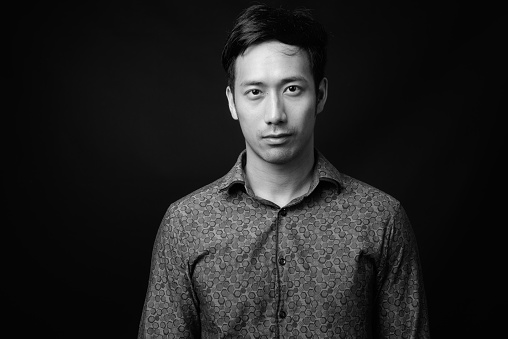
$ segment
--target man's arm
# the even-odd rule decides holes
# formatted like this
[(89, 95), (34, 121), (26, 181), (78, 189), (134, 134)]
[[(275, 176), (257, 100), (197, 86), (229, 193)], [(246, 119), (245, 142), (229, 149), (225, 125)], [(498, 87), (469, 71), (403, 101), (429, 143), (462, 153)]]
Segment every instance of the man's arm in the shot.
[(399, 205), (394, 215), (387, 226), (384, 237), (381, 262), (378, 273), (378, 284), (374, 318), (375, 332), (379, 338), (429, 338), (429, 330), (427, 308), (420, 263), (418, 255), (417, 243), (408, 218), (403, 208)]
[(180, 225), (177, 219), (171, 216), (171, 206), (161, 224), (156, 238), (152, 254), (151, 269), (148, 288), (137, 339), (146, 338), (158, 338), (172, 334), (174, 338), (200, 338), (200, 331), (199, 313), (192, 289), (186, 257), (182, 254), (187, 251), (186, 246), (180, 243)]

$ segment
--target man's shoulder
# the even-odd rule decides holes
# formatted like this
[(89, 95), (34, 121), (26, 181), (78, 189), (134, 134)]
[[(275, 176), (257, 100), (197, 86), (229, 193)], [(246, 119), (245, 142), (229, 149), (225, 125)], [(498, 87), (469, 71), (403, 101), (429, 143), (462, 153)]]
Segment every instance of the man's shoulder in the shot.
[(378, 206), (393, 212), (397, 211), (401, 205), (399, 201), (391, 195), (369, 184), (345, 174), (341, 173), (342, 181), (341, 185), (342, 187), (341, 195), (338, 197), (345, 201), (351, 205), (362, 206), (369, 205)]
[(205, 210), (207, 206), (211, 206), (228, 197), (224, 195), (223, 182), (224, 184), (225, 175), (209, 184), (202, 187), (186, 195), (174, 202), (170, 205), (168, 211), (172, 214), (180, 212), (183, 213), (190, 213)]
[(226, 200), (232, 198), (228, 193), (231, 186), (244, 183), (242, 165), (245, 154), (244, 150), (238, 157), (236, 162), (232, 168), (223, 176), (209, 184), (200, 188), (172, 203), (167, 211), (174, 214), (178, 211), (189, 213), (193, 213), (197, 214), (213, 207), (218, 208)]
[(381, 209), (388, 209), (394, 211), (400, 207), (400, 202), (389, 194), (369, 184), (341, 172), (319, 152), (317, 152), (318, 159), (317, 170), (319, 174), (319, 180), (332, 182), (336, 184), (340, 187), (340, 194), (336, 195), (336, 202), (343, 205), (353, 205), (360, 208), (371, 205), (383, 207)]

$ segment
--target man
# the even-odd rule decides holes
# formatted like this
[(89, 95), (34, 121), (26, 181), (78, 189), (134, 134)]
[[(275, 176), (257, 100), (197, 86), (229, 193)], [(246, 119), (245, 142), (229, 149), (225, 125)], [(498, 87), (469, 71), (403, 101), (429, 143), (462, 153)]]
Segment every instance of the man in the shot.
[(328, 82), (324, 75), (326, 56), (326, 32), (304, 11), (290, 11), (258, 5), (249, 8), (239, 17), (223, 50), (223, 64), (228, 75), (227, 99), (232, 117), (239, 121), (247, 146), (231, 171), (222, 178), (172, 204), (163, 219), (154, 247), (150, 280), (139, 333), (139, 338), (389, 338), (428, 338), (426, 305), (416, 244), (408, 219), (400, 203), (389, 195), (339, 172), (314, 148), (314, 126), (317, 115), (323, 111), (327, 96)]

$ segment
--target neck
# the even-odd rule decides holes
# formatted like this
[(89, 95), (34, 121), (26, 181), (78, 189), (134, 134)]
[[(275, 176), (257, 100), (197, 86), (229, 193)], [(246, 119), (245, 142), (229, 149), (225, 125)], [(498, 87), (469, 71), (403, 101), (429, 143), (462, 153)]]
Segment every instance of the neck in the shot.
[(308, 192), (312, 178), (312, 169), (314, 162), (314, 151), (313, 147), (308, 147), (308, 149), (303, 151), (299, 156), (287, 163), (281, 164), (270, 163), (262, 159), (247, 148), (247, 161), (245, 169), (247, 180), (255, 195), (262, 198), (273, 202), (281, 207), (285, 206), (292, 200)]

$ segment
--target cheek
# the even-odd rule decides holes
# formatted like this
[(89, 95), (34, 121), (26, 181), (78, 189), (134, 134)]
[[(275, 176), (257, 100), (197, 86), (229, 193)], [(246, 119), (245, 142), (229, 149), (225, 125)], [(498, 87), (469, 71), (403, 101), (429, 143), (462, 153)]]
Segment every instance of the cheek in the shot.
[(251, 136), (255, 136), (257, 133), (257, 129), (258, 131), (257, 125), (255, 119), (251, 118), (253, 117), (249, 115), (240, 114), (240, 112), (238, 116), (239, 118), (238, 120), (242, 131), (245, 137)]
[(261, 120), (262, 122), (262, 115), (260, 119), (260, 110), (255, 107), (248, 106), (244, 104), (237, 104), (236, 109), (238, 117), (238, 121), (240, 122), (242, 129), (255, 129)]
[(294, 122), (301, 125), (305, 125), (310, 122), (314, 122), (316, 115), (317, 110), (314, 102), (309, 100), (308, 102), (291, 105), (290, 110), (294, 114), (292, 114)]

